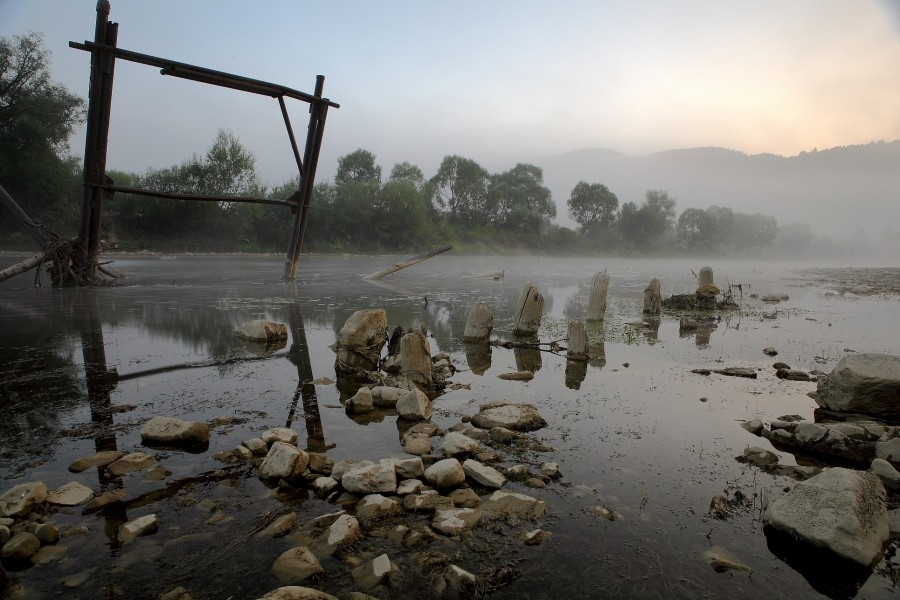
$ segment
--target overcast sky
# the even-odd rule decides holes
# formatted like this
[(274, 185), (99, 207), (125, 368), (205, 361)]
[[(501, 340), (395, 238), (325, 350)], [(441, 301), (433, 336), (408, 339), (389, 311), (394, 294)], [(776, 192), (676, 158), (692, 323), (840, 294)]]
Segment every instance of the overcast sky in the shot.
[[(278, 83), (312, 93), (316, 74), (325, 74), (325, 95), (342, 106), (329, 112), (318, 179), (333, 177), (337, 157), (362, 147), (375, 153), (386, 175), (395, 163), (406, 160), (419, 165), (429, 178), (446, 154), (471, 157), (492, 172), (574, 150), (604, 147), (636, 156), (674, 148), (717, 146), (752, 153), (770, 152), (788, 156), (810, 149), (900, 139), (900, 0), (595, 1), (331, 1), (327, 2), (202, 0), (112, 0), (111, 19), (119, 23), (119, 47)], [(119, 61), (116, 72), (108, 168), (134, 171), (169, 166), (207, 149), (219, 128), (231, 129), (255, 155), (263, 179), (276, 185), (296, 173), (277, 101), (160, 75), (155, 68)], [(93, 39), (96, 0), (0, 0), (0, 36), (40, 31), (53, 55), (53, 78), (86, 97), (90, 55), (67, 47), (69, 41)], [(289, 101), (297, 135), (305, 135), (306, 104)], [(73, 152), (83, 154), (83, 137), (73, 139)]]

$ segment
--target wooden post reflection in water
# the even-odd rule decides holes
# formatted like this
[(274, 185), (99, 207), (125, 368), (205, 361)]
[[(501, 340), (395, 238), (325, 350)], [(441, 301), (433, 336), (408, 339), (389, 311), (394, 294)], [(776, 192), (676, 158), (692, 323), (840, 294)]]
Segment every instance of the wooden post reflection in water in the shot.
[(302, 398), (303, 416), (306, 424), (307, 436), (307, 450), (314, 452), (324, 452), (336, 445), (327, 446), (325, 442), (324, 431), (319, 410), (311, 363), (309, 347), (306, 339), (304, 322), (298, 299), (297, 287), (292, 286), (292, 294), (293, 302), (290, 308), (290, 325), (292, 332), (292, 343), (288, 353), (288, 358), (298, 369), (298, 385), (293, 397), (291, 406), (286, 423), (286, 427), (290, 428), (296, 416), (298, 403)]
[(114, 430), (113, 412), (110, 394), (117, 384), (118, 375), (115, 369), (108, 371), (98, 297), (92, 293), (84, 308), (86, 312), (81, 329), (81, 340), (86, 384), (90, 406), (91, 418), (96, 432), (95, 439), (95, 451), (117, 450), (117, 445)]

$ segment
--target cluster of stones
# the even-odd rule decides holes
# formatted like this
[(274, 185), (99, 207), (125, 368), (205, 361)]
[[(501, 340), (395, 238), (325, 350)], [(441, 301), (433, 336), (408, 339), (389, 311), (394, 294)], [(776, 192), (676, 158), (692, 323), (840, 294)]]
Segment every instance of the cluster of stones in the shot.
[[(850, 354), (841, 359), (830, 374), (819, 376), (814, 397), (827, 416), (844, 419), (833, 422), (809, 422), (796, 415), (785, 416), (772, 421), (767, 429), (757, 418), (742, 424), (745, 429), (770, 441), (774, 446), (794, 453), (819, 456), (869, 466), (867, 471), (838, 467), (824, 468), (779, 466), (779, 457), (774, 452), (758, 447), (747, 448), (739, 459), (774, 473), (791, 475), (801, 480), (767, 507), (763, 520), (768, 526), (863, 567), (873, 567), (882, 559), (890, 535), (900, 535), (900, 509), (888, 510), (888, 498), (895, 505), (900, 483), (900, 427), (888, 425), (882, 421), (896, 421), (900, 415), (900, 357), (877, 354)], [(710, 515), (727, 518), (730, 506), (723, 498), (715, 497), (710, 508)], [(785, 364), (779, 371), (791, 376), (792, 372)]]
[[(468, 533), (484, 522), (502, 518), (512, 524), (536, 520), (545, 514), (546, 503), (528, 495), (502, 490), (511, 478), (539, 488), (560, 477), (559, 467), (552, 462), (541, 463), (534, 472), (525, 464), (514, 464), (502, 470), (487, 464), (501, 459), (491, 448), (532, 443), (524, 431), (536, 429), (546, 424), (529, 404), (489, 403), (467, 423), (459, 423), (443, 433), (436, 425), (421, 419), (404, 433), (407, 456), (355, 462), (344, 460), (335, 464), (327, 455), (307, 452), (297, 447), (297, 432), (284, 428), (274, 428), (232, 450), (217, 453), (216, 458), (227, 463), (248, 460), (258, 465), (258, 477), (269, 485), (285, 488), (304, 487), (344, 510), (320, 516), (301, 529), (295, 513), (286, 514), (270, 525), (261, 535), (290, 535), (296, 545), (279, 556), (272, 568), (278, 579), (287, 585), (271, 594), (286, 594), (288, 589), (326, 572), (320, 561), (337, 553), (343, 556), (373, 530), (383, 531), (388, 526), (388, 538), (405, 549), (422, 549), (442, 536), (456, 537)], [(388, 586), (399, 567), (386, 553), (367, 561), (357, 561), (351, 573), (357, 587), (369, 591)], [(476, 576), (447, 559), (430, 595), (467, 596), (476, 584)], [(523, 543), (530, 545), (540, 544), (550, 533), (538, 529), (522, 532)], [(400, 392), (376, 389), (369, 390), (377, 398)], [(405, 396), (421, 400), (422, 396), (403, 390)], [(439, 446), (432, 447), (432, 439), (439, 440)], [(269, 594), (270, 598), (294, 597)], [(503, 426), (518, 427), (518, 431)]]

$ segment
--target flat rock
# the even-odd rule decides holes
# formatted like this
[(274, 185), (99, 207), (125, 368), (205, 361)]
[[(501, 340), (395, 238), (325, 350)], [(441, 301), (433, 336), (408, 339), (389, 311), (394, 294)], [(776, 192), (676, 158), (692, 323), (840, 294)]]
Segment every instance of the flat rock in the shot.
[(506, 478), (499, 472), (495, 469), (472, 459), (469, 459), (463, 462), (462, 467), (465, 475), (484, 487), (491, 488), (501, 488), (506, 482)]
[(455, 508), (455, 504), (451, 498), (439, 494), (435, 491), (425, 491), (419, 494), (410, 494), (405, 497), (403, 503), (403, 508), (408, 511), (421, 512), (433, 512), (439, 510), (445, 510)]
[(481, 443), (462, 433), (456, 432), (450, 432), (446, 434), (442, 443), (442, 449), (445, 455), (449, 457), (465, 454), (472, 454), (481, 450)]
[(121, 525), (118, 530), (117, 539), (121, 542), (125, 542), (136, 538), (154, 533), (158, 530), (158, 517), (154, 514), (149, 514), (127, 522)]
[(124, 453), (120, 451), (102, 451), (87, 457), (83, 457), (79, 458), (69, 465), (68, 470), (74, 473), (79, 473), (93, 467), (104, 467), (124, 456)]
[(166, 445), (182, 445), (205, 444), (209, 442), (210, 436), (210, 430), (206, 423), (198, 421), (190, 422), (166, 416), (155, 416), (142, 426), (140, 433), (142, 443), (149, 445), (157, 444)]
[(48, 492), (47, 499), (48, 503), (61, 506), (74, 506), (84, 504), (88, 502), (94, 498), (94, 493), (92, 489), (78, 482), (73, 481)]
[(538, 545), (545, 540), (551, 537), (552, 533), (541, 529), (536, 529), (528, 532), (523, 532), (520, 537), (526, 545)]
[(481, 406), (479, 412), (472, 417), (472, 422), (475, 426), (485, 429), (491, 429), (495, 427), (502, 427), (510, 430), (521, 431), (534, 431), (547, 425), (533, 405), (521, 403), (511, 403), (501, 402), (499, 403), (489, 403)]
[(442, 510), (436, 511), (432, 524), (433, 529), (447, 535), (456, 535), (465, 531), (469, 531), (475, 528), (481, 519), (481, 512), (479, 509), (467, 508), (453, 508), (455, 509)]
[(727, 550), (719, 546), (715, 546), (704, 552), (704, 557), (710, 566), (718, 573), (722, 573), (730, 571), (749, 572), (751, 569), (742, 563)]
[(398, 486), (395, 493), (399, 496), (405, 496), (417, 493), (424, 485), (423, 482), (417, 479), (408, 479), (401, 482)]
[(392, 459), (395, 471), (398, 479), (412, 479), (420, 477), (424, 474), (424, 463), (420, 457), (401, 458), (396, 458)]
[(151, 468), (157, 464), (156, 459), (151, 455), (141, 452), (134, 452), (123, 457), (111, 463), (107, 466), (107, 470), (114, 476), (119, 476), (138, 471)]
[(259, 537), (270, 538), (274, 538), (283, 536), (290, 532), (298, 523), (298, 518), (296, 512), (290, 512), (278, 518), (257, 534)]
[(538, 518), (546, 512), (546, 502), (523, 494), (498, 491), (482, 501), (481, 508), (487, 514), (495, 516), (508, 514), (527, 519)]
[(47, 498), (48, 492), (46, 486), (42, 482), (21, 483), (6, 491), (0, 498), (0, 517), (22, 517), (27, 515), (33, 511), (36, 506), (44, 502)]
[(279, 580), (286, 583), (300, 583), (314, 576), (324, 573), (324, 570), (316, 556), (305, 545), (289, 549), (281, 554), (273, 564), (272, 571)]
[(789, 492), (769, 505), (764, 516), (764, 521), (771, 526), (864, 566), (872, 566), (882, 559), (889, 532), (884, 486), (876, 475), (843, 468), (830, 468), (807, 480), (796, 483)]

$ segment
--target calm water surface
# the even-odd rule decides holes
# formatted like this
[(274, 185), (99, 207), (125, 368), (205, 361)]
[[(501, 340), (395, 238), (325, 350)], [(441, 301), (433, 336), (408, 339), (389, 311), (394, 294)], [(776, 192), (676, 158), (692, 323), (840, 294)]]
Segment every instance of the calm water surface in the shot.
[[(534, 403), (549, 424), (534, 435), (553, 452), (526, 452), (514, 461), (558, 461), (564, 478), (539, 491), (511, 481), (506, 488), (546, 500), (549, 514), (537, 523), (478, 531), (462, 543), (443, 539), (433, 545), (473, 573), (502, 563), (515, 566), (516, 579), (491, 593), (494, 598), (708, 597), (713, 598), (893, 597), (900, 560), (893, 553), (869, 577), (829, 576), (767, 538), (760, 518), (762, 506), (794, 482), (735, 461), (746, 446), (769, 444), (738, 427), (741, 420), (796, 414), (812, 420), (815, 383), (778, 381), (770, 364), (779, 359), (798, 369), (829, 371), (846, 350), (899, 353), (898, 297), (892, 293), (844, 293), (833, 270), (809, 272), (801, 265), (711, 262), (719, 286), (742, 284), (741, 310), (721, 314), (715, 328), (680, 337), (677, 313), (664, 313), (658, 323), (641, 324), (642, 293), (652, 276), (660, 279), (664, 296), (694, 291), (699, 262), (440, 256), (373, 283), (360, 277), (396, 262), (399, 257), (304, 257), (297, 283), (282, 283), (280, 257), (154, 257), (117, 258), (115, 268), (128, 275), (121, 287), (98, 290), (34, 288), (28, 274), (0, 284), (0, 490), (25, 481), (42, 481), (51, 489), (74, 480), (99, 492), (121, 486), (134, 501), (125, 512), (83, 515), (79, 509), (60, 511), (50, 520), (62, 530), (84, 525), (89, 532), (59, 541), (68, 548), (62, 561), (26, 569), (3, 565), (24, 598), (154, 598), (180, 584), (200, 598), (255, 598), (280, 585), (270, 571), (275, 558), (293, 545), (289, 538), (259, 539), (252, 532), (269, 516), (293, 509), (304, 523), (337, 507), (304, 494), (280, 498), (245, 471), (214, 482), (200, 476), (223, 468), (212, 456), (275, 426), (290, 426), (300, 433), (300, 447), (327, 453), (336, 461), (403, 456), (395, 414), (348, 417), (336, 386), (331, 345), (347, 317), (359, 308), (385, 308), (390, 328), (427, 326), (433, 353), (449, 352), (458, 371), (452, 381), (470, 386), (437, 397), (434, 420), (445, 428), (476, 412), (480, 403), (504, 399)], [(486, 301), (495, 314), (494, 337), (509, 338), (516, 299), (524, 283), (534, 282), (546, 298), (541, 341), (564, 339), (568, 320), (583, 319), (592, 276), (604, 268), (611, 278), (606, 322), (588, 330), (596, 358), (579, 371), (553, 352), (493, 348), (486, 354), (464, 346), (462, 336), (469, 307)], [(198, 453), (148, 450), (141, 445), (139, 429), (154, 414), (208, 421), (223, 414), (244, 418), (244, 423), (214, 429), (209, 449)], [(99, 480), (97, 470), (72, 475), (68, 464), (99, 449), (152, 452), (170, 473), (159, 483), (128, 475), (121, 481)], [(403, 549), (373, 535), (357, 549), (360, 559), (386, 552), (403, 570), (396, 597), (423, 597), (426, 580)], [(262, 318), (286, 323), (292, 334), (285, 347), (265, 349), (233, 338), (232, 331), (244, 321)], [(159, 532), (121, 547), (114, 539), (119, 524), (151, 512), (160, 515)], [(324, 561), (327, 576), (312, 585), (335, 595), (354, 589), (348, 564), (335, 558)], [(729, 522), (706, 517), (713, 495), (739, 491), (749, 500)], [(724, 547), (752, 573), (714, 573), (702, 556), (712, 546)], [(749, 365), (760, 369), (757, 380), (694, 375), (691, 369)], [(554, 535), (538, 547), (524, 547), (517, 535), (540, 525)], [(613, 523), (590, 515), (586, 509), (600, 504), (613, 508), (625, 517)], [(536, 370), (531, 382), (503, 381), (496, 375), (524, 368)], [(749, 295), (788, 294), (791, 300), (775, 305), (763, 304)], [(78, 587), (63, 587), (67, 578), (89, 574)], [(502, 269), (500, 281), (472, 276)], [(768, 345), (779, 349), (775, 360), (761, 353)], [(779, 451), (783, 464), (796, 464), (794, 456)]]

